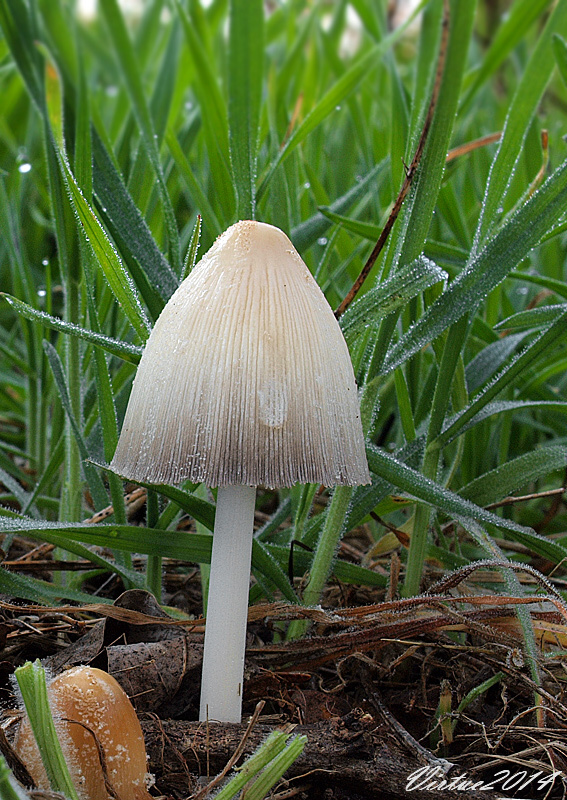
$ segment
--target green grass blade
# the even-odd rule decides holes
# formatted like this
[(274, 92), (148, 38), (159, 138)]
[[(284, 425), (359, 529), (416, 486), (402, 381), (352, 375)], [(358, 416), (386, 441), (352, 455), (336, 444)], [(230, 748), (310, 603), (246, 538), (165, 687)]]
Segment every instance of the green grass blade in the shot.
[[(351, 585), (359, 585), (379, 587), (385, 588), (388, 579), (383, 575), (375, 571), (341, 559), (335, 559), (332, 565), (332, 575), (342, 583), (347, 583)], [(295, 547), (293, 555), (293, 572), (295, 576), (302, 576), (309, 572), (313, 555)], [(284, 546), (269, 543), (266, 547), (270, 554), (278, 563), (283, 571), (287, 571), (289, 566), (290, 552), (290, 545)]]
[(524, 375), (526, 370), (560, 340), (565, 337), (567, 330), (567, 310), (551, 325), (547, 328), (506, 366), (502, 371), (458, 416), (452, 423), (441, 432), (431, 444), (432, 447), (442, 447), (460, 430), (498, 394), (505, 388)]
[[(313, 555), (308, 583), (303, 592), (303, 603), (308, 606), (312, 606), (318, 603), (325, 584), (328, 578), (344, 526), (344, 523), (353, 492), (353, 487), (347, 486), (336, 486), (325, 516), (325, 521)], [(308, 620), (294, 620), (288, 628), (287, 639), (293, 639), (298, 638), (305, 634), (309, 626)]]
[(320, 206), (319, 211), (332, 222), (340, 225), (350, 232), (367, 240), (375, 242), (379, 237), (382, 229), (379, 225), (361, 221), (344, 216), (333, 212), (331, 208), (324, 206)]
[[(454, 1), (450, 3), (449, 30), (443, 73), (436, 104), (419, 166), (408, 197), (401, 212), (382, 273), (386, 275), (393, 269), (413, 261), (422, 253), (429, 232), (444, 174), (448, 149), (457, 111), (461, 82), (473, 25), (476, 2), (470, 2), (464, 5)], [(431, 61), (434, 51), (437, 68), (442, 54), (437, 40), (441, 19), (435, 15), (445, 8), (439, 3), (430, 6), (424, 17), (422, 32), (422, 50), (419, 61)], [(423, 95), (425, 82), (417, 78), (412, 113), (412, 123), (413, 135), (410, 141), (412, 148), (417, 148), (417, 143), (430, 108), (436, 72), (431, 75), (431, 88), (428, 95)], [(383, 322), (367, 372), (367, 381), (371, 380), (383, 370), (383, 363), (396, 326), (397, 315), (393, 314)], [(408, 153), (409, 160), (415, 156), (413, 150)], [(428, 31), (433, 23), (434, 31)], [(426, 24), (431, 14), (431, 22)]]
[(547, 476), (554, 471), (563, 469), (567, 464), (567, 448), (559, 445), (548, 445), (534, 451), (526, 453), (512, 460), (500, 465), (495, 469), (480, 476), (460, 489), (459, 494), (463, 497), (472, 501), (477, 505), (486, 506), (498, 501), (520, 488)]
[(77, 337), (104, 350), (110, 354), (114, 355), (130, 363), (135, 364), (139, 363), (143, 348), (117, 340), (90, 329), (77, 326), (39, 310), (9, 295), (0, 292), (0, 297), (7, 301), (19, 314), (32, 321), (55, 330)]
[(128, 252), (147, 278), (148, 283), (156, 289), (162, 301), (166, 302), (178, 286), (178, 279), (158, 247), (147, 224), (135, 204), (103, 142), (97, 133), (93, 130), (93, 174), (94, 188), (101, 213), (115, 241), (119, 242), (121, 253)]
[(15, 675), (24, 703), (28, 719), (44, 765), (51, 788), (55, 792), (60, 792), (69, 800), (80, 800), (70, 775), (68, 767), (57, 734), (54, 720), (49, 704), (45, 671), (38, 658), (34, 663), (27, 662), (15, 670)]
[[(0, 591), (5, 594), (43, 605), (53, 605), (63, 600), (67, 600), (87, 605), (93, 601), (92, 595), (49, 582), (13, 573), (0, 566)], [(97, 602), (111, 603), (111, 599), (99, 598)]]
[(534, 308), (519, 312), (503, 320), (494, 326), (494, 331), (503, 331), (521, 328), (528, 328), (532, 330), (553, 323), (565, 310), (565, 305), (554, 305)]
[(35, 39), (28, 9), (24, 0), (0, 0), (0, 24), (6, 40), (31, 97), (39, 109), (43, 108), (42, 67), (38, 51), (31, 44)]
[(457, 515), (470, 518), (484, 524), (488, 524), (514, 532), (528, 532), (528, 529), (512, 521), (500, 517), (482, 508), (452, 492), (403, 463), (374, 445), (368, 444), (366, 448), (369, 466), (372, 472), (391, 483), (392, 485), (425, 503), (441, 510), (450, 516)]
[(384, 365), (384, 372), (388, 372), (403, 363), (465, 314), (469, 313), (495, 287), (504, 280), (506, 276), (539, 242), (543, 236), (563, 214), (567, 197), (567, 162), (564, 162), (548, 179), (544, 185), (508, 220), (506, 224), (450, 285), (447, 289), (416, 323), (412, 328), (389, 352)]
[(8, 765), (4, 756), (0, 754), (0, 797), (4, 800), (31, 800), (31, 797), (28, 793), (18, 782), (13, 775)]
[[(376, 191), (377, 186), (386, 175), (389, 164), (389, 159), (385, 159), (375, 166), (332, 204), (328, 207), (328, 211), (339, 214), (346, 211), (366, 194)], [(308, 249), (322, 236), (328, 231), (332, 224), (331, 220), (319, 211), (318, 212), (293, 228), (289, 236), (300, 253)]]
[(208, 228), (213, 237), (219, 236), (222, 231), (222, 226), (205, 192), (196, 178), (184, 152), (179, 143), (177, 138), (172, 130), (168, 129), (165, 136), (165, 141), (171, 155), (179, 172), (181, 177), (185, 182), (194, 205), (197, 209), (203, 219), (205, 228)]
[[(207, 150), (211, 163), (211, 173), (217, 198), (222, 198), (222, 204), (217, 201), (215, 212), (220, 217), (222, 226), (233, 217), (235, 205), (235, 191), (229, 167), (229, 141), (227, 108), (209, 52), (200, 39), (196, 28), (179, 0), (175, 0), (175, 5), (182, 27), (196, 74), (194, 90), (199, 102)], [(204, 219), (207, 223), (206, 210), (202, 208)]]
[(239, 219), (255, 219), (255, 186), (264, 54), (264, 12), (262, 0), (231, 0), (228, 57), (228, 116), (230, 153), (233, 177), (237, 198), (237, 215)]
[[(118, 440), (118, 424), (112, 382), (108, 364), (104, 351), (97, 347), (94, 352), (95, 368), (95, 379), (97, 391), (100, 424), (102, 432), (104, 456), (107, 461), (111, 460), (114, 454)], [(90, 262), (91, 255), (84, 246), (82, 253), (86, 279), (88, 311), (91, 327), (96, 332), (100, 332), (100, 326), (94, 289), (95, 280), (94, 273), (94, 267)], [(115, 520), (119, 523), (126, 523), (126, 513), (122, 481), (115, 475), (109, 475), (109, 486)]]
[(202, 219), (200, 215), (197, 218), (195, 225), (187, 251), (186, 256), (184, 261), (183, 278), (184, 279), (191, 273), (196, 263), (200, 240), (202, 223)]
[(533, 284), (548, 289), (556, 294), (560, 297), (567, 299), (567, 283), (544, 275), (534, 274), (527, 272), (512, 271), (509, 276), (515, 279)]
[[(95, 564), (106, 572), (117, 574), (128, 584), (140, 588), (144, 587), (144, 576), (135, 572), (132, 568), (127, 568), (100, 555), (80, 542), (79, 538), (75, 540), (71, 537), (66, 535), (67, 528), (58, 528), (44, 527), (41, 521), (35, 521), (39, 527), (35, 530), (26, 528), (26, 534), (37, 541), (51, 544), (65, 551)], [(0, 519), (0, 530), (12, 530), (14, 521), (12, 519), (12, 525), (4, 525), (5, 521)], [(21, 518), (24, 525), (28, 524), (26, 518)]]
[(278, 562), (271, 553), (269, 547), (255, 537), (253, 542), (252, 553), (252, 564), (253, 570), (258, 570), (262, 576), (272, 582), (281, 592), (284, 597), (291, 603), (296, 604), (299, 602), (298, 598), (292, 586), (291, 586), (287, 575)]
[(143, 88), (140, 67), (117, 0), (100, 0), (99, 6), (113, 44), (114, 53), (120, 66), (121, 71), (143, 139), (147, 155), (152, 165), (160, 194), (166, 222), (170, 257), (176, 274), (181, 274), (181, 261), (178, 235), (175, 217), (161, 164), (154, 126)]
[(567, 86), (567, 43), (563, 37), (559, 36), (559, 34), (553, 34), (553, 47), (556, 64), (564, 84)]
[(238, 773), (220, 790), (216, 796), (216, 800), (230, 800), (248, 784), (252, 778), (256, 775), (280, 753), (285, 748), (288, 735), (283, 731), (272, 731), (269, 735), (266, 740), (244, 763), (239, 769)]
[(553, 43), (554, 34), (567, 35), (567, 4), (559, 1), (552, 12), (524, 71), (510, 108), (496, 155), (492, 165), (475, 239), (478, 247), (482, 247), (501, 214), (501, 209), (518, 160), (522, 145), (528, 132), (529, 124), (537, 108), (555, 65)]
[(75, 542), (80, 542), (88, 546), (95, 546), (132, 553), (142, 553), (151, 556), (159, 555), (192, 563), (210, 563), (212, 536), (178, 531), (167, 531), (131, 525), (55, 523), (18, 516), (14, 518), (0, 517), (0, 529), (3, 533), (20, 532), (32, 538), (51, 540), (61, 542), (68, 541), (68, 548)]
[(467, 364), (466, 371), (467, 388), (471, 395), (477, 392), (481, 386), (501, 368), (509, 358), (518, 350), (520, 345), (529, 334), (528, 330), (520, 333), (511, 334), (487, 345)]
[(421, 2), (408, 19), (393, 32), (373, 47), (353, 64), (341, 77), (315, 106), (291, 135), (270, 166), (258, 189), (257, 196), (258, 201), (265, 192), (274, 172), (292, 153), (303, 140), (311, 133), (340, 105), (379, 62), (384, 55), (399, 40), (414, 17), (423, 7), (427, 3)]
[(365, 331), (369, 325), (377, 325), (380, 320), (397, 309), (404, 306), (411, 298), (415, 297), (429, 287), (447, 279), (448, 275), (433, 262), (422, 256), (412, 263), (402, 268), (388, 279), (366, 293), (352, 304), (341, 317), (340, 322), (341, 328), (348, 341), (350, 337)]
[(291, 737), (291, 741), (288, 741), (284, 750), (273, 758), (260, 775), (246, 792), (247, 800), (262, 800), (268, 796), (272, 788), (282, 777), (287, 770), (299, 757), (303, 751), (307, 742), (307, 736), (301, 736)]
[(132, 326), (144, 343), (148, 337), (150, 330), (150, 324), (131, 278), (125, 269), (116, 250), (110, 241), (95, 213), (83, 196), (65, 159), (61, 156), (60, 161), (61, 170), (68, 189), (70, 198), (80, 223), (82, 232), (92, 250), (96, 260), (103, 272), (113, 293), (123, 309)]
[[(452, 1), (450, 5), (450, 28), (444, 69), (436, 107), (419, 168), (403, 213), (399, 238), (401, 243), (396, 262), (402, 264), (412, 261), (422, 252), (430, 227), (446, 164), (446, 157), (455, 120), (462, 77), (465, 67), (468, 45), (470, 41), (476, 6), (476, 2), (472, 0), (465, 4)], [(413, 111), (415, 128), (418, 121), (418, 103), (423, 91), (423, 81), (417, 79)], [(429, 94), (420, 101), (424, 104), (419, 116), (424, 118), (419, 123), (419, 128), (423, 123), (430, 98)], [(413, 151), (406, 156), (413, 159)], [(436, 52), (436, 61), (440, 54)], [(416, 128), (414, 136), (419, 134)]]
[(533, 24), (541, 18), (546, 9), (550, 4), (550, 0), (517, 0), (511, 6), (509, 12), (504, 16), (488, 49), (483, 55), (481, 63), (467, 78), (467, 90), (461, 103), (460, 114), (464, 112), (479, 89), (498, 69), (503, 62), (513, 50), (522, 40)]
[(67, 382), (61, 361), (56, 350), (49, 342), (45, 340), (44, 348), (51, 367), (60, 398), (73, 432), (83, 462), (83, 466), (96, 508), (101, 509), (108, 505), (108, 496), (101, 478), (91, 464), (85, 463), (89, 456), (88, 450), (78, 421), (75, 416), (72, 405)]
[[(472, 416), (468, 414), (466, 409), (448, 419), (441, 434), (436, 441), (446, 445), (479, 423), (496, 415), (517, 410), (540, 409), (555, 410), (564, 412), (567, 408), (567, 402), (557, 401), (529, 401), (521, 400), (509, 401), (488, 402), (482, 405), (478, 411)], [(462, 413), (467, 413), (467, 422), (458, 425), (459, 418)], [(445, 431), (450, 432), (445, 437)]]
[[(215, 506), (208, 501), (191, 493), (197, 488), (197, 484), (191, 486), (190, 490), (164, 484), (149, 484), (139, 483), (146, 488), (152, 489), (175, 503), (188, 514), (203, 525), (210, 531), (214, 531), (215, 510)], [(90, 462), (111, 474), (116, 474), (108, 465), (98, 464)], [(122, 478), (127, 479), (127, 476), (121, 476)]]

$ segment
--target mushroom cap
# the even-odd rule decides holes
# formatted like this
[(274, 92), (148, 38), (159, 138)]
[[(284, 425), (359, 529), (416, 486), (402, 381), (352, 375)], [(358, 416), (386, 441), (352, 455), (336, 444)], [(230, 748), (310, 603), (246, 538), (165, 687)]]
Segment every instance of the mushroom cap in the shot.
[(187, 479), (210, 486), (243, 485), (276, 487), (304, 483), (359, 485), (370, 482), (357, 391), (348, 349), (336, 319), (319, 286), (286, 235), (273, 225), (243, 220), (225, 230), (167, 302), (147, 342), (134, 382), (112, 468), (124, 477), (140, 482), (177, 484)]

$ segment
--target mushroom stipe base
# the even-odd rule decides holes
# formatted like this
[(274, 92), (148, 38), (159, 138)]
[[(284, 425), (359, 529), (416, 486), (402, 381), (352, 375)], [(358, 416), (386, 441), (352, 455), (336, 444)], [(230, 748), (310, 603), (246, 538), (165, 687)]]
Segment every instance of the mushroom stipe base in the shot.
[(240, 723), (241, 719), (242, 691), (252, 544), (252, 535), (256, 494), (256, 487), (242, 486), (227, 486), (218, 489), (207, 608), (200, 713), (200, 720), (220, 721)]

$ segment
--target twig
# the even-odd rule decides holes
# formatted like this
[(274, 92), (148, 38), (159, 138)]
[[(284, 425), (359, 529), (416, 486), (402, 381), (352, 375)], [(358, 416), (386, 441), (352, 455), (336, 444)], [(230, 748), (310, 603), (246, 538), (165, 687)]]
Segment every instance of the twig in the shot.
[(406, 168), (406, 174), (403, 184), (387, 221), (372, 252), (350, 290), (338, 307), (335, 312), (335, 318), (339, 318), (353, 301), (369, 274), (383, 248), (396, 221), (404, 201), (408, 193), (420, 163), (432, 122), (439, 95), (446, 59), (448, 44), (450, 13), (448, 0), (444, 0), (444, 8), (439, 56), (437, 68), (433, 90), (426, 117), (414, 157), (409, 167)]
[(296, 797), (301, 794), (309, 791), (311, 784), (303, 784), (296, 786), (277, 793), (278, 794), (273, 795), (273, 800), (289, 800), (289, 798)]
[(540, 133), (542, 150), (542, 163), (540, 168), (529, 188), (528, 195), (530, 198), (540, 186), (545, 176), (549, 162), (549, 144), (548, 129), (542, 129)]
[(412, 756), (417, 757), (418, 761), (440, 768), (444, 774), (448, 773), (452, 766), (448, 761), (436, 757), (419, 743), (390, 712), (381, 699), (379, 695), (375, 690), (373, 683), (369, 680), (368, 676), (362, 669), (358, 669), (361, 682), (365, 690), (366, 697), (375, 710), (379, 715), (396, 734), (399, 740), (408, 750)]
[(469, 153), (484, 146), (494, 143), (500, 140), (501, 136), (501, 132), (496, 132), (463, 144), (452, 149), (447, 153), (446, 162), (450, 162), (456, 158)]
[(567, 486), (560, 487), (561, 488), (519, 496), (511, 496), (504, 498), (500, 501), (486, 506), (487, 511), (504, 506), (516, 504), (516, 502), (520, 502), (547, 497), (554, 497), (558, 498), (558, 503), (561, 499), (561, 497), (567, 490)]
[[(127, 507), (128, 518), (146, 502), (147, 491), (144, 487), (140, 487), (125, 495), (124, 500)], [(111, 505), (99, 511), (94, 515), (88, 519), (84, 520), (84, 523), (95, 524), (100, 523), (114, 513), (114, 507)]]

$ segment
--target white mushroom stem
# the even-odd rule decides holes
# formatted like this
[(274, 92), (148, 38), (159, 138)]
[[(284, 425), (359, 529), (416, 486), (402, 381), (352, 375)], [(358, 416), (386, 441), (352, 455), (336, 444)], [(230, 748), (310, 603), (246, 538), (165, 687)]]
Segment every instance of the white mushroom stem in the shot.
[(208, 720), (241, 723), (241, 715), (244, 662), (256, 488), (247, 486), (235, 485), (218, 489), (209, 586), (203, 662), (200, 713), (200, 721)]

